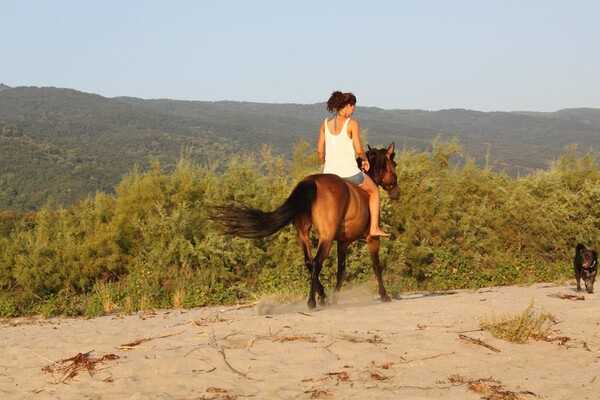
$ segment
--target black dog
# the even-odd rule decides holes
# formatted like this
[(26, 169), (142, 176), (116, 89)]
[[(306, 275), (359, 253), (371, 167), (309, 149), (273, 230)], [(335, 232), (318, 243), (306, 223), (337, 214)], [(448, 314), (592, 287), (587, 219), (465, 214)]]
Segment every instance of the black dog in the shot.
[(574, 268), (577, 285), (577, 291), (581, 291), (580, 280), (582, 278), (588, 293), (593, 293), (593, 287), (597, 271), (597, 252), (586, 248), (583, 244), (578, 244), (576, 247), (576, 251), (574, 259)]

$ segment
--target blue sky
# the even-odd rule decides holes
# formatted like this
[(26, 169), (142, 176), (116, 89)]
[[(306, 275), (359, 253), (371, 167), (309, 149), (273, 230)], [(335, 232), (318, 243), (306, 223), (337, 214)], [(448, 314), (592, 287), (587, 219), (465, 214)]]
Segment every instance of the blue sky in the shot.
[(434, 109), (463, 108), (484, 111), (555, 111), (563, 108), (586, 107), (600, 108), (600, 2), (579, 0), (419, 0), (305, 1), (277, 0), (51, 0), (0, 0), (0, 82), (10, 86), (49, 86), (69, 88), (109, 97), (124, 96), (214, 101), (223, 100), (310, 104), (325, 101), (333, 90), (353, 91), (360, 105), (392, 109)]

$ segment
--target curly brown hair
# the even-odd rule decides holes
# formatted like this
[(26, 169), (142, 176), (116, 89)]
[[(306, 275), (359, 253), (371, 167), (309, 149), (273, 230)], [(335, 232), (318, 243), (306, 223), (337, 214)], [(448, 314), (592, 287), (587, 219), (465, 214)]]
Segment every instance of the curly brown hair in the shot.
[(356, 103), (356, 96), (352, 93), (348, 92), (343, 94), (341, 91), (334, 91), (327, 102), (327, 110), (331, 112), (337, 112), (349, 104), (354, 106)]

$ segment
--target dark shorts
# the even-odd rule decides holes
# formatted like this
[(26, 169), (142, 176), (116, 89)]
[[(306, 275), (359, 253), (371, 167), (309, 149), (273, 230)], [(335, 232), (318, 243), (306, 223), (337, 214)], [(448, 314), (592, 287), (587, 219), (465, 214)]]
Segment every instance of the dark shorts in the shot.
[(363, 172), (360, 172), (356, 174), (356, 175), (348, 177), (342, 178), (350, 182), (355, 184), (355, 185), (359, 186), (364, 182), (365, 178)]

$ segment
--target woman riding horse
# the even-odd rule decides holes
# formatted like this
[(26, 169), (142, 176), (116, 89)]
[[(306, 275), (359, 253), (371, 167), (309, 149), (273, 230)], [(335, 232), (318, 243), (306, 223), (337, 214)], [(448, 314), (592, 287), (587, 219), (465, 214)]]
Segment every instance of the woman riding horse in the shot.
[[(335, 116), (323, 123), (319, 140), (319, 154), (325, 165), (324, 173), (307, 176), (297, 184), (283, 204), (275, 210), (266, 212), (247, 205), (238, 206), (226, 205), (215, 207), (211, 219), (216, 222), (223, 233), (248, 238), (260, 238), (274, 234), (290, 223), (294, 224), (304, 256), (304, 262), (311, 276), (311, 283), (307, 306), (311, 309), (316, 307), (315, 293), (319, 294), (320, 304), (325, 304), (326, 294), (319, 277), (323, 262), (328, 257), (334, 241), (337, 241), (338, 268), (334, 295), (340, 291), (344, 277), (348, 247), (353, 242), (360, 239), (366, 240), (373, 263), (372, 267), (377, 279), (379, 295), (382, 301), (389, 301), (383, 282), (378, 253), (380, 236), (390, 236), (379, 228), (379, 196), (377, 186), (382, 186), (393, 199), (399, 198), (400, 191), (397, 185), (396, 164), (394, 160), (395, 148), (393, 143), (386, 149), (369, 148), (366, 154), (361, 146), (357, 123), (349, 118), (355, 107), (356, 99), (354, 95), (335, 92), (328, 103), (328, 108), (337, 112)], [(313, 257), (310, 234), (311, 230), (315, 231), (318, 237), (316, 253)], [(359, 169), (354, 158), (355, 150), (359, 156), (360, 164), (365, 173)], [(355, 163), (353, 169), (349, 161)]]
[[(358, 124), (356, 120), (351, 120), (350, 116), (354, 113), (356, 105), (356, 98), (354, 94), (334, 91), (327, 102), (327, 110), (335, 114), (330, 118), (326, 118), (321, 125), (317, 149), (320, 160), (324, 166), (323, 173), (333, 173), (357, 185), (369, 195), (369, 207), (371, 216), (370, 235), (375, 236), (389, 237), (390, 235), (379, 228), (379, 214), (380, 202), (378, 188), (367, 174), (361, 171), (369, 171), (370, 165), (361, 143)], [(355, 153), (362, 161), (360, 170), (357, 165)]]

